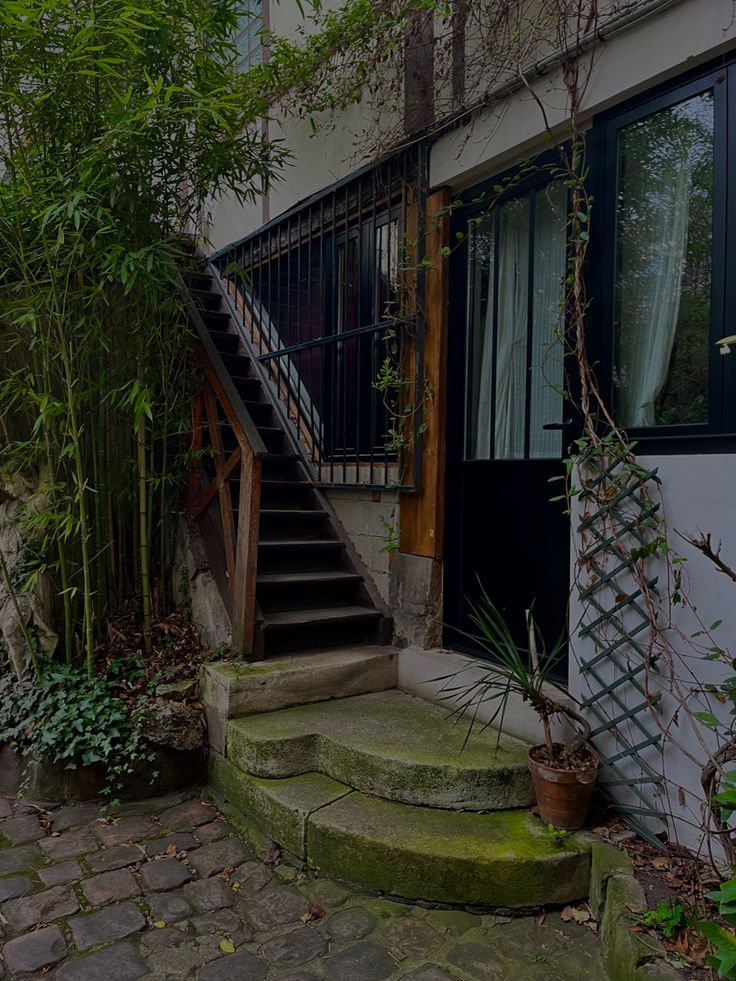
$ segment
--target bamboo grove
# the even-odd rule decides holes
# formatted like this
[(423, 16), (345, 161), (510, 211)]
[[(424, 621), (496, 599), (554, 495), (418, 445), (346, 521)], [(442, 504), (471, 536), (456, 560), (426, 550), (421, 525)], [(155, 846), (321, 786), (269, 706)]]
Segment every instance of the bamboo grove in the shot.
[(234, 0), (82, 0), (4, 1), (0, 9), (0, 283), (0, 471), (33, 473), (40, 483), (37, 506), (26, 510), (24, 560), (6, 575), (6, 587), (23, 591), (42, 573), (51, 573), (58, 587), (63, 655), (69, 664), (83, 659), (92, 674), (96, 639), (107, 617), (133, 599), (140, 605), (146, 647), (150, 647), (152, 606), (166, 607), (175, 512), (187, 463), (190, 392), (194, 381), (186, 327), (174, 285), (183, 261), (182, 235), (195, 226), (201, 202), (225, 188), (243, 196), (264, 185), (281, 160), (278, 151), (263, 140), (248, 109), (230, 41), (242, 6)]

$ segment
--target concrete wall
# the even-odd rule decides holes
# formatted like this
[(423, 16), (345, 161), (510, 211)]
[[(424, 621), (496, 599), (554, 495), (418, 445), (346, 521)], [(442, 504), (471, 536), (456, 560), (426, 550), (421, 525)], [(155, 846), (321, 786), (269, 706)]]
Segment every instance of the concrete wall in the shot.
[[(328, 498), (345, 530), (350, 537), (365, 567), (371, 576), (384, 600), (389, 604), (392, 555), (387, 549), (388, 532), (382, 521), (391, 526), (397, 519), (397, 493), (393, 491), (381, 491), (375, 492), (359, 488), (346, 487), (327, 491)], [(396, 524), (396, 536), (399, 529)]]

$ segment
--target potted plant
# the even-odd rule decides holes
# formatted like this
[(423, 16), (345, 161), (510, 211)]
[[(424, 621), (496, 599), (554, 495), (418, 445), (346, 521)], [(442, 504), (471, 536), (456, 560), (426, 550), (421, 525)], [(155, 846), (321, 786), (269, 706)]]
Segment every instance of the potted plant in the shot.
[[(585, 821), (597, 775), (599, 759), (587, 744), (590, 737), (590, 725), (569, 703), (569, 695), (553, 679), (553, 670), (560, 657), (561, 640), (547, 650), (529, 610), (526, 615), (530, 654), (521, 651), (512, 637), (504, 618), (481, 587), (482, 598), (477, 606), (472, 606), (471, 619), (478, 629), (478, 634), (468, 635), (490, 655), (489, 660), (468, 657), (464, 669), (444, 678), (443, 697), (456, 702), (453, 714), (470, 718), (470, 732), (477, 721), (479, 711), (488, 703), (494, 709), (484, 727), (497, 724), (500, 736), (509, 699), (513, 694), (528, 703), (541, 719), (545, 742), (529, 748), (528, 764), (536, 797), (538, 812), (543, 821), (556, 827), (571, 830), (579, 829)], [(566, 717), (579, 731), (568, 744), (553, 740), (551, 722), (554, 716)], [(469, 669), (473, 669), (473, 680), (461, 677)]]

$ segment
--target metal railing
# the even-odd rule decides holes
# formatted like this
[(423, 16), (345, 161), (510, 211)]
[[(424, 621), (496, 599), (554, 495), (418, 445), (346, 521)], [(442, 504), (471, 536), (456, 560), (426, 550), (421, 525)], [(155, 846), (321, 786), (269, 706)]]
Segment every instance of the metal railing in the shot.
[(424, 151), (403, 153), (346, 178), (210, 258), (248, 342), (267, 372), (318, 481), (323, 486), (417, 487), (421, 478), (421, 407), (413, 412), (410, 405), (423, 388), (423, 268), (415, 257), (424, 255)]

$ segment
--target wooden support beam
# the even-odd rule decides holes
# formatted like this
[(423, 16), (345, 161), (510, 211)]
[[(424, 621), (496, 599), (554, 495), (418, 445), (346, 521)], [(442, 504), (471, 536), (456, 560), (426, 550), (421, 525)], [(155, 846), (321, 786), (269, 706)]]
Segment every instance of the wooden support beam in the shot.
[(445, 478), (446, 382), (449, 260), (442, 250), (450, 245), (450, 189), (442, 188), (427, 198), (427, 254), (430, 264), (426, 271), (426, 317), (424, 361), (426, 378), (434, 397), (424, 405), (426, 429), (423, 435), (423, 490), (417, 494), (406, 493), (401, 495), (400, 514), (400, 552), (440, 559), (443, 553)]

